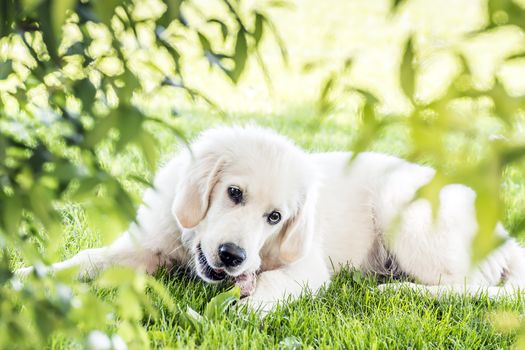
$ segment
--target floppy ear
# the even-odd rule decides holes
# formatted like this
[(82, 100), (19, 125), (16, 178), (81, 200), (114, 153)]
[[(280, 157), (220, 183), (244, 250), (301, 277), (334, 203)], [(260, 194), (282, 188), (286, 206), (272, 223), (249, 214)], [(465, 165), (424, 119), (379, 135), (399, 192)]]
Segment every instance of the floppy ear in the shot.
[(218, 180), (223, 163), (223, 159), (214, 154), (208, 153), (191, 159), (190, 163), (184, 172), (183, 177), (179, 184), (172, 206), (172, 213), (182, 228), (191, 228), (197, 225), (205, 216), (208, 209), (211, 192)]
[(296, 214), (286, 224), (281, 233), (280, 248), (280, 260), (286, 263), (290, 263), (299, 259), (306, 254), (312, 242), (315, 228), (315, 207), (317, 196), (315, 191), (311, 190), (307, 194), (302, 206), (301, 206)]

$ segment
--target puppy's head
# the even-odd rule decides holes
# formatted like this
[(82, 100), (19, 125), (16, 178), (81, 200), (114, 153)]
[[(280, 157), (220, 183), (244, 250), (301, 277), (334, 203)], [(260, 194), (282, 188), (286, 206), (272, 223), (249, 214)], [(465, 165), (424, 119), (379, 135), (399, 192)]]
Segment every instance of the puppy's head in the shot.
[(257, 271), (261, 266), (262, 260), (272, 259), (271, 265), (290, 263), (302, 257), (307, 250), (312, 239), (316, 185), (315, 171), (306, 154), (287, 139), (268, 130), (254, 127), (215, 128), (206, 132), (192, 145), (192, 155), (188, 157), (188, 166), (183, 170), (183, 178), (179, 185), (171, 211), (188, 236), (185, 240), (193, 255), (197, 274), (207, 282), (219, 281), (229, 277)]

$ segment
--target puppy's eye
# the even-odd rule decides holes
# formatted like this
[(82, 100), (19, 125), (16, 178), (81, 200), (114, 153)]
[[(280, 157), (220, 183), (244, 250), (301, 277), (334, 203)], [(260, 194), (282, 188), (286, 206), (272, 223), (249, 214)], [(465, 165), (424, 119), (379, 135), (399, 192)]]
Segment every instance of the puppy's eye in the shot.
[(271, 225), (274, 225), (280, 222), (281, 220), (281, 215), (279, 212), (275, 211), (274, 211), (270, 213), (267, 218), (267, 222)]
[(243, 197), (243, 193), (241, 189), (236, 186), (229, 186), (227, 190), (228, 194), (230, 198), (235, 204), (239, 204), (242, 201)]

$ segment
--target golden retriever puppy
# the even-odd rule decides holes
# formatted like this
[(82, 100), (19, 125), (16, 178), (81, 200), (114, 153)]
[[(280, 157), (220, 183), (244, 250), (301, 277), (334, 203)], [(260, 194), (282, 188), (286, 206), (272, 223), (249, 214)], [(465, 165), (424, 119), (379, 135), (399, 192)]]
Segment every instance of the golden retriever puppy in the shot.
[[(378, 153), (361, 153), (350, 163), (351, 154), (346, 152), (320, 153), (307, 153), (282, 136), (270, 130), (251, 126), (247, 127), (221, 127), (205, 131), (191, 146), (191, 151), (183, 150), (158, 171), (152, 188), (145, 192), (143, 205), (139, 208), (136, 222), (110, 246), (82, 251), (71, 259), (52, 265), (54, 271), (78, 265), (80, 277), (88, 278), (113, 265), (127, 266), (152, 273), (161, 266), (175, 264), (188, 266), (206, 282), (217, 282), (230, 279), (240, 285), (244, 296), (243, 303), (266, 312), (287, 297), (298, 297), (305, 287), (314, 292), (330, 281), (330, 276), (343, 266), (356, 267), (366, 273), (409, 277), (420, 284), (392, 284), (424, 289), (435, 294), (451, 291), (473, 294), (483, 291), (493, 295), (513, 293), (525, 284), (525, 252), (499, 224), (496, 233), (507, 241), (478, 266), (471, 266), (471, 242), (477, 230), (473, 190), (461, 185), (447, 185), (441, 191), (437, 216), (433, 216), (431, 203), (424, 199), (415, 198), (417, 190), (434, 178), (434, 169)], [(32, 268), (24, 268), (18, 274), (27, 274)]]

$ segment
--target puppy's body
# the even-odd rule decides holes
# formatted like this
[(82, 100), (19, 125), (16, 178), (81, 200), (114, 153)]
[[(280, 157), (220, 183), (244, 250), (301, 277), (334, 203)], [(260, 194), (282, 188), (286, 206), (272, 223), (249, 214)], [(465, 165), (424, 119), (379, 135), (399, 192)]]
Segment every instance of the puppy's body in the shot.
[[(207, 282), (258, 274), (256, 287), (243, 302), (268, 310), (285, 297), (299, 295), (305, 286), (314, 292), (344, 265), (379, 274), (405, 275), (422, 284), (413, 286), (439, 294), (449, 289), (473, 294), (482, 287), (491, 294), (513, 291), (525, 284), (525, 252), (499, 225), (496, 232), (507, 241), (478, 266), (471, 267), (471, 242), (477, 230), (474, 191), (462, 185), (448, 185), (441, 190), (437, 214), (433, 216), (431, 203), (424, 199), (416, 199), (416, 191), (433, 179), (435, 170), (383, 154), (363, 153), (351, 161), (351, 154), (342, 152), (307, 154), (283, 137), (263, 128), (218, 128), (205, 132), (192, 146), (192, 153), (183, 152), (176, 156), (158, 172), (152, 189), (147, 190), (135, 224), (109, 247), (83, 251), (69, 260), (53, 265), (54, 270), (79, 265), (81, 276), (90, 277), (112, 265), (126, 265), (152, 273), (161, 265), (188, 265)], [(243, 251), (241, 264), (230, 264), (221, 254), (221, 247), (227, 242)], [(237, 188), (241, 193), (240, 199), (235, 196)], [(503, 282), (505, 287), (495, 287)]]

